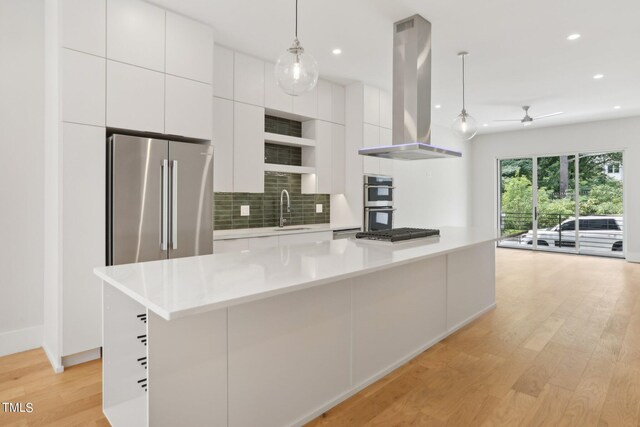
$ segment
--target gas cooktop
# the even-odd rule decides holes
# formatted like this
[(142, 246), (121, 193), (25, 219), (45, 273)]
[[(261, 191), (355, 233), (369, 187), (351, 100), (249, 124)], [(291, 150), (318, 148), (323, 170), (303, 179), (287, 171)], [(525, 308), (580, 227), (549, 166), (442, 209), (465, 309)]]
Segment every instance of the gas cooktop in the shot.
[(384, 241), (391, 242), (403, 241), (408, 240), (429, 237), (440, 235), (440, 230), (434, 229), (406, 228), (395, 228), (397, 229), (363, 232), (356, 233), (356, 239), (363, 239)]

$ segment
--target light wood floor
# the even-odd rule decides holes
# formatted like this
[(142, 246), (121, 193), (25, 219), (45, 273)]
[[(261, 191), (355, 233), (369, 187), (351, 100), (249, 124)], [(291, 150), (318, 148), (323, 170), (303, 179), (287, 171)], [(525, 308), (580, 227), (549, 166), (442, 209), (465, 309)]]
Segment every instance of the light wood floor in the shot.
[[(504, 426), (640, 426), (640, 266), (613, 259), (550, 254), (504, 249), (497, 250), (497, 308), (422, 354), (412, 361), (311, 422), (310, 426), (397, 426), (401, 425)], [(106, 425), (100, 410), (100, 362), (96, 361), (67, 369), (63, 374), (54, 375), (42, 351), (36, 350), (0, 359), (0, 401), (34, 402), (33, 414), (11, 415), (0, 413), (0, 425)]]

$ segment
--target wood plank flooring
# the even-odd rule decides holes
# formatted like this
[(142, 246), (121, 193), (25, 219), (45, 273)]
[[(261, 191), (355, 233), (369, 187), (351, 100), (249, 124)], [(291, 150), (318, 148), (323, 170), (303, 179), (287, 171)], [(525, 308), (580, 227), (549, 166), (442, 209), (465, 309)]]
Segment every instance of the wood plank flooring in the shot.
[[(615, 259), (550, 254), (504, 249), (497, 249), (497, 308), (423, 353), (413, 360), (311, 422), (308, 426), (581, 426), (640, 426), (640, 266)], [(54, 374), (41, 349), (0, 358), (0, 402), (33, 402), (34, 412), (29, 414), (6, 414), (0, 409), (0, 426), (99, 426), (108, 425), (101, 412), (101, 362), (96, 361), (73, 367), (58, 375)]]

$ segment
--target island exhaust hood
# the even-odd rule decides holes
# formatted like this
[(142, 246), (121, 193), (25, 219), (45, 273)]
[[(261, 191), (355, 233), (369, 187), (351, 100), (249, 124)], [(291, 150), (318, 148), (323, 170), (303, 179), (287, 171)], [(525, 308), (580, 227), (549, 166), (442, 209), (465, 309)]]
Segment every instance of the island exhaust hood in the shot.
[(418, 14), (394, 23), (393, 78), (393, 116), (392, 145), (361, 148), (358, 154), (376, 157), (401, 160), (417, 160), (456, 157), (463, 156), (457, 151), (435, 146), (430, 143), (431, 133), (431, 23)]

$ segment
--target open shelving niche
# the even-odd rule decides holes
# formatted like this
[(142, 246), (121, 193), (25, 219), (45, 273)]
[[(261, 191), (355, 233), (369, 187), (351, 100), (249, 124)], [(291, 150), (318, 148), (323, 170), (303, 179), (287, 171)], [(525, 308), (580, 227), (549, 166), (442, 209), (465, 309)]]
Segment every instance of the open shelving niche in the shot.
[[(297, 137), (281, 134), (269, 132), (264, 132), (264, 139), (265, 143), (269, 143), (288, 146), (301, 147), (302, 151), (302, 166), (284, 165), (280, 164), (264, 163), (264, 170), (268, 172), (283, 173), (300, 174), (302, 183), (302, 194), (312, 194), (316, 193), (316, 180), (315, 153), (316, 142), (315, 139), (303, 137)], [(312, 121), (302, 121), (303, 125), (303, 135), (305, 132), (306, 125)], [(269, 115), (277, 115), (270, 111)]]

